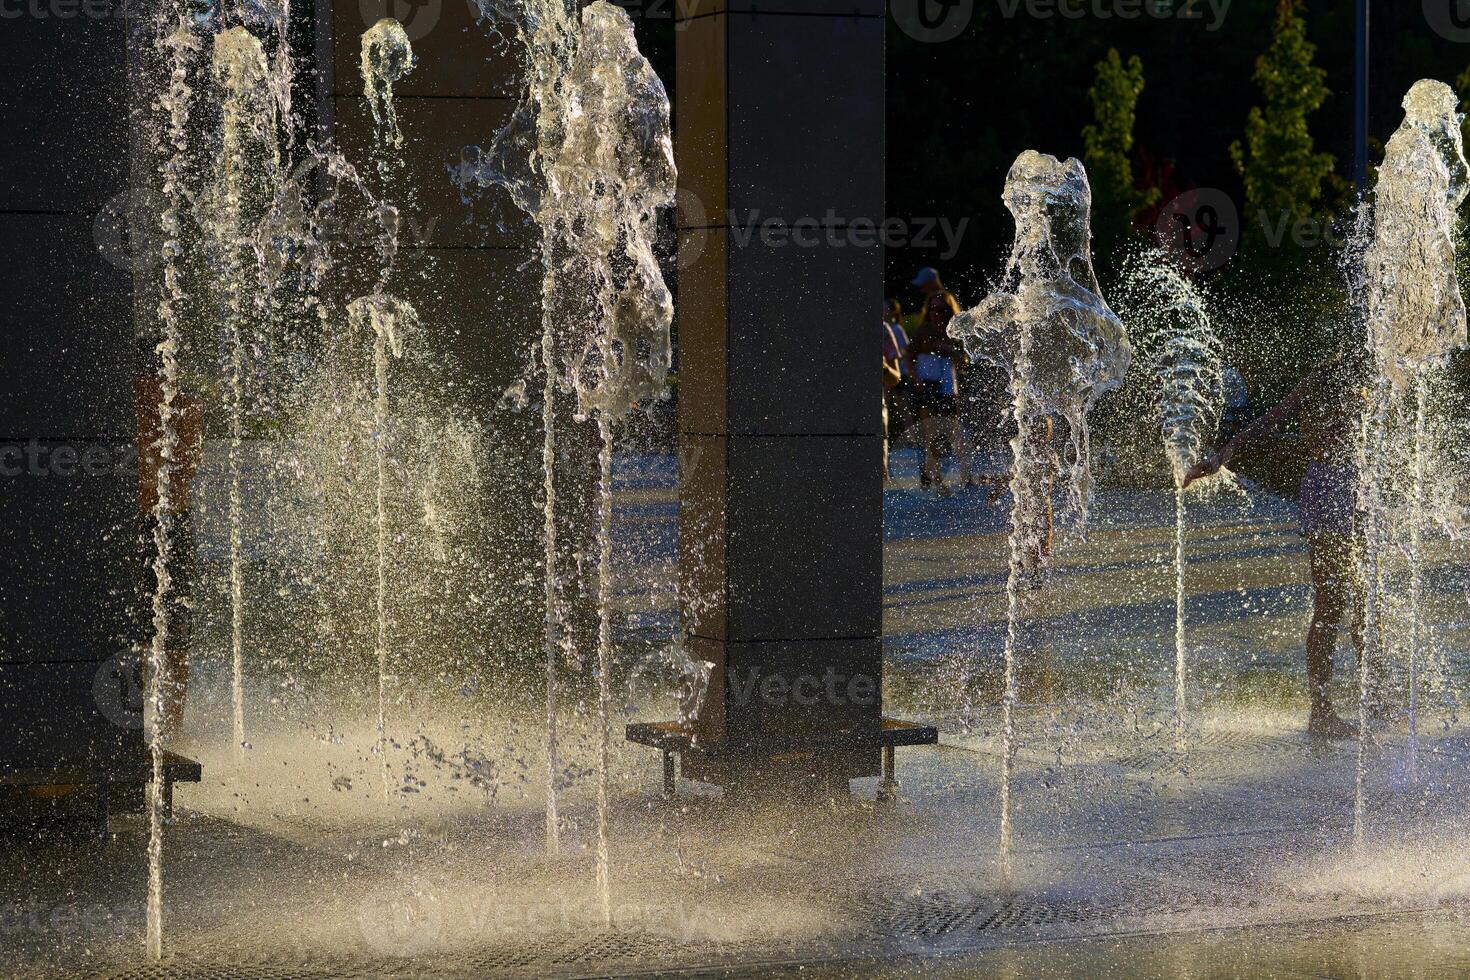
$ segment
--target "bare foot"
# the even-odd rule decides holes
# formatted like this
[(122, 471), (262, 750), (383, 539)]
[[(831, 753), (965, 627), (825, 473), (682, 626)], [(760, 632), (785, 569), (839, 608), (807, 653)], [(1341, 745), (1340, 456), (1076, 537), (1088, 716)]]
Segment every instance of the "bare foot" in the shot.
[(1313, 712), (1309, 717), (1308, 732), (1313, 735), (1331, 739), (1346, 739), (1355, 737), (1358, 733), (1357, 725), (1341, 718), (1330, 710)]

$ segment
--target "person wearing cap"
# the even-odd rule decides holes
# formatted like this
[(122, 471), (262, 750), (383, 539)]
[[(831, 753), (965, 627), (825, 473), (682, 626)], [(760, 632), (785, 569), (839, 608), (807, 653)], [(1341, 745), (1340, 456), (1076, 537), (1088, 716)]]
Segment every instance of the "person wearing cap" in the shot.
[(974, 485), (970, 468), (971, 449), (967, 431), (959, 420), (958, 403), (959, 370), (966, 364), (962, 345), (947, 334), (949, 322), (961, 310), (957, 298), (944, 287), (936, 270), (926, 266), (910, 283), (923, 294), (923, 316), (905, 354), (906, 369), (916, 383), (920, 432), (925, 454), (921, 475), (922, 483), (934, 485), (941, 496), (948, 495), (936, 448), (937, 436), (944, 435), (959, 462), (961, 483), (966, 486)]

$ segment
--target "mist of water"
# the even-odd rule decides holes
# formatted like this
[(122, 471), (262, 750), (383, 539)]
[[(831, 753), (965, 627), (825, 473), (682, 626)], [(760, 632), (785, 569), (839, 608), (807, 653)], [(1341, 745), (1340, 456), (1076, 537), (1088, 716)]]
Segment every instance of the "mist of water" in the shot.
[(1395, 507), (1391, 429), (1402, 414), (1403, 401), (1411, 391), (1414, 441), (1409, 496), (1409, 623), (1403, 656), (1408, 665), (1410, 742), (1406, 762), (1412, 776), (1417, 748), (1417, 697), (1421, 612), (1419, 608), (1421, 529), (1425, 491), (1425, 378), (1466, 341), (1466, 313), (1455, 270), (1455, 214), (1470, 188), (1470, 169), (1464, 155), (1457, 98), (1449, 85), (1422, 79), (1405, 95), (1405, 120), (1388, 142), (1375, 191), (1370, 242), (1364, 251), (1361, 277), (1365, 309), (1365, 338), (1372, 374), (1366, 389), (1359, 445), (1357, 502), (1363, 527), (1359, 571), (1364, 581), (1365, 652), (1359, 670), (1359, 735), (1354, 817), (1354, 841), (1361, 847), (1364, 835), (1365, 744), (1371, 716), (1382, 710), (1382, 671), (1392, 646), (1386, 598)]
[(227, 404), (229, 415), (229, 511), (233, 734), (237, 749), (245, 744), (243, 680), (245, 599), (242, 554), (241, 454), (246, 403), (246, 366), (251, 327), (260, 324), (257, 315), (264, 299), (252, 295), (255, 222), (261, 202), (274, 190), (273, 176), (280, 168), (276, 142), (277, 106), (272, 92), (270, 69), (262, 43), (244, 27), (234, 27), (214, 36), (212, 77), (221, 94), (221, 142), (211, 194), (212, 230), (224, 264), (223, 286), (225, 302)]
[[(672, 301), (653, 252), (655, 211), (673, 201), (675, 182), (668, 99), (662, 83), (638, 49), (631, 20), (623, 10), (600, 0), (580, 12), (560, 0), (544, 0), (517, 8), (486, 0), (481, 9), (495, 22), (514, 31), (525, 52), (526, 90), (520, 107), (487, 154), (466, 163), (461, 179), (470, 184), (503, 186), (541, 229), (543, 261), (542, 395), (545, 484), (545, 543), (548, 766), (547, 845), (555, 850), (558, 833), (556, 790), (557, 661), (569, 640), (562, 625), (556, 563), (554, 462), (556, 457), (556, 396), (564, 390), (574, 395), (578, 418), (596, 420), (599, 434), (598, 627), (598, 885), (604, 909), (611, 915), (607, 821), (613, 656), (611, 641), (611, 480), (616, 424), (637, 406), (664, 395), (671, 354)], [(569, 330), (557, 324), (570, 305), (581, 311)]]
[[(1190, 470), (1206, 458), (1218, 433), (1223, 410), (1222, 345), (1211, 320), (1208, 292), (1188, 279), (1165, 254), (1151, 249), (1128, 258), (1123, 269), (1122, 290), (1127, 297), (1126, 318), (1152, 378), (1152, 402), (1164, 453), (1174, 482), (1175, 530), (1174, 542), (1175, 598), (1174, 727), (1177, 750), (1187, 750), (1188, 653), (1186, 613), (1186, 541), (1187, 513), (1185, 479)], [(1195, 486), (1210, 488), (1235, 484), (1230, 472), (1222, 469), (1220, 474)]]
[[(1085, 533), (1092, 490), (1088, 412), (1102, 394), (1120, 385), (1132, 355), (1124, 325), (1104, 301), (1091, 263), (1090, 188), (1083, 164), (1026, 150), (1017, 158), (1007, 176), (1003, 199), (1017, 226), (1014, 242), (1000, 285), (979, 306), (956, 317), (949, 328), (974, 358), (996, 363), (1006, 370), (1010, 397), (1009, 417), (1016, 430), (1011, 440), (1011, 503), (1002, 715), (1002, 756), (1000, 850), (1007, 869), (1012, 846), (1011, 782), (1016, 748), (1015, 715), (1019, 697), (1017, 672), (1028, 589), (1040, 584), (1048, 556), (1048, 528), (1054, 473), (1063, 479), (1064, 507), (1059, 519), (1078, 534)], [(1053, 428), (1065, 429), (1065, 449), (1058, 451)]]
[(162, 284), (158, 308), (161, 396), (156, 495), (152, 520), (155, 552), (152, 567), (156, 584), (151, 603), (153, 634), (149, 645), (145, 732), (149, 741), (151, 780), (148, 789), (148, 877), (145, 943), (148, 956), (156, 961), (162, 957), (163, 931), (164, 758), (167, 734), (164, 727), (165, 674), (169, 652), (169, 603), (171, 556), (170, 527), (172, 472), (179, 439), (174, 419), (178, 391), (180, 320), (185, 297), (179, 271), (181, 211), (186, 202), (183, 173), (188, 146), (188, 124), (193, 93), (187, 82), (189, 67), (202, 48), (198, 38), (191, 32), (187, 10), (178, 10), (157, 43), (169, 69), (169, 82), (157, 101), (162, 123), (160, 176), (162, 180)]

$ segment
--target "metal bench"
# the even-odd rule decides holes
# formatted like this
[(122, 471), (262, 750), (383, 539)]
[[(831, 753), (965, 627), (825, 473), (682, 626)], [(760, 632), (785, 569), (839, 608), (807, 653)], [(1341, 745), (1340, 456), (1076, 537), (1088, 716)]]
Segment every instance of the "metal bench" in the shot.
[(663, 771), (663, 793), (671, 798), (676, 792), (675, 754), (681, 757), (693, 751), (705, 758), (757, 754), (774, 757), (783, 754), (808, 753), (837, 750), (882, 749), (882, 774), (879, 786), (879, 800), (893, 800), (897, 790), (895, 748), (901, 746), (938, 744), (938, 728), (884, 717), (877, 729), (864, 729), (811, 736), (798, 736), (770, 739), (765, 737), (757, 743), (698, 743), (690, 730), (673, 721), (633, 723), (626, 726), (625, 739), (630, 742), (658, 749), (662, 753)]
[[(153, 781), (153, 771), (151, 758), (146, 751), (140, 754), (132, 752), (119, 756), (93, 758), (81, 763), (64, 763), (53, 767), (0, 768), (0, 787), (12, 787), (23, 790), (49, 786), (89, 787), (97, 791), (101, 834), (105, 840), (115, 788), (123, 786), (145, 786)], [(163, 802), (165, 817), (172, 817), (174, 784), (180, 782), (201, 782), (203, 769), (199, 763), (166, 750), (163, 761)]]

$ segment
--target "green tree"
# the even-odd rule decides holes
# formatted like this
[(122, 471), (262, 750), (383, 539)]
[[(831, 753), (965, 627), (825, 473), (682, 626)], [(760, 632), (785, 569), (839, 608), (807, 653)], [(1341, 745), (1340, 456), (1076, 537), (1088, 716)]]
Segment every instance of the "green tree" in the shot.
[(1131, 159), (1137, 103), (1145, 84), (1141, 59), (1135, 54), (1125, 63), (1115, 48), (1110, 48), (1103, 60), (1096, 63), (1096, 78), (1088, 93), (1093, 107), (1094, 122), (1083, 127), (1084, 159), (1092, 188), (1094, 203), (1094, 225), (1102, 251), (1107, 252), (1128, 235), (1139, 212), (1155, 203), (1160, 195), (1157, 188), (1141, 189), (1135, 186)]
[(1458, 76), (1455, 83), (1455, 90), (1460, 99), (1459, 111), (1467, 115), (1461, 126), (1462, 132), (1462, 137), (1467, 146), (1470, 146), (1470, 67), (1466, 67)]
[(1316, 46), (1307, 39), (1301, 0), (1279, 0), (1272, 44), (1257, 60), (1253, 78), (1265, 98), (1265, 105), (1252, 108), (1247, 117), (1244, 145), (1236, 140), (1229, 151), (1245, 186), (1248, 209), (1247, 227), (1260, 231), (1260, 214), (1275, 222), (1286, 216), (1293, 221), (1320, 213), (1324, 183), (1330, 183), (1334, 168), (1334, 156), (1316, 152), (1308, 120), (1330, 94), (1325, 84), (1325, 71), (1314, 64)]

